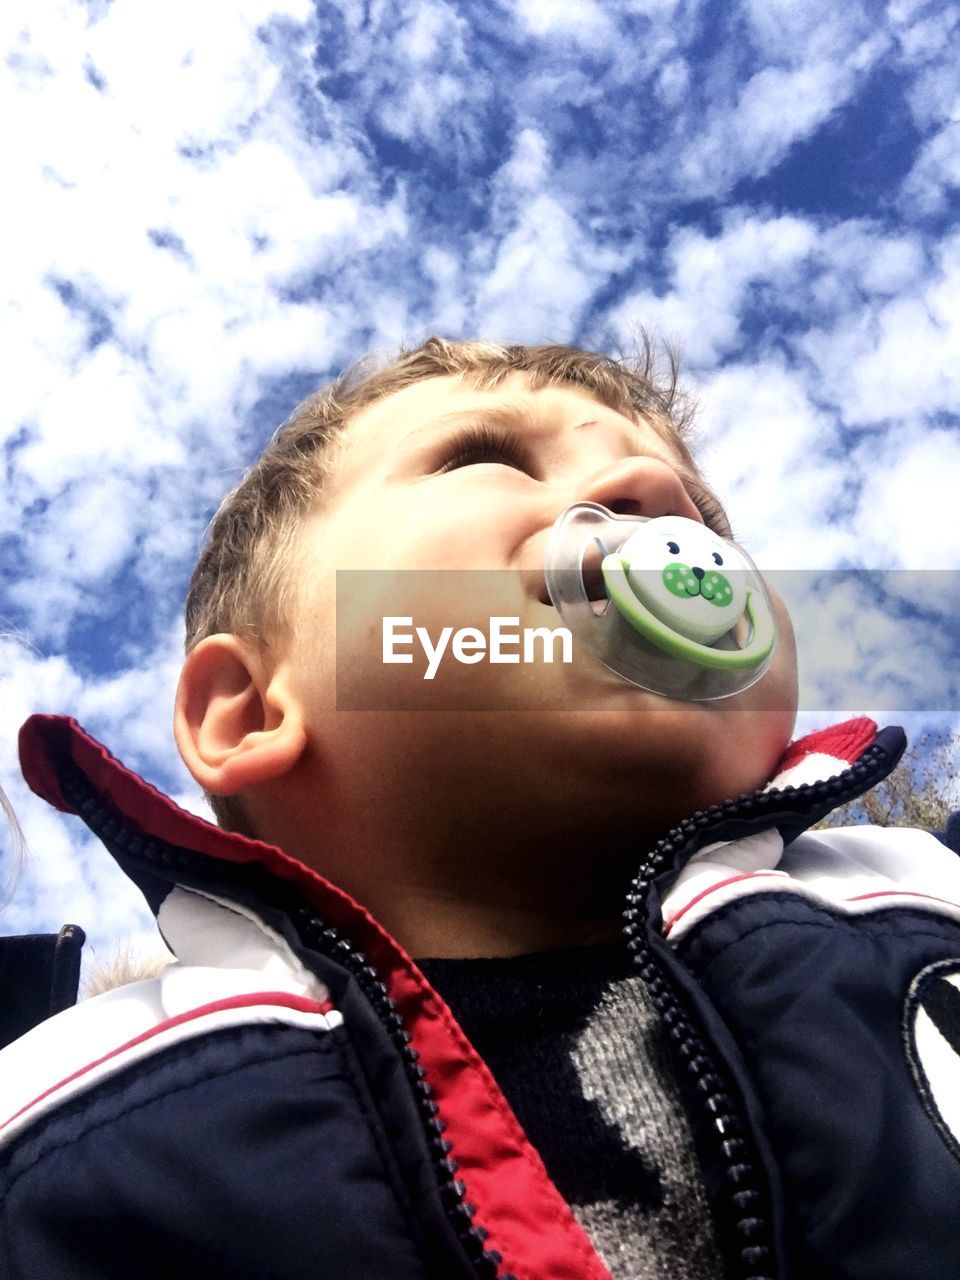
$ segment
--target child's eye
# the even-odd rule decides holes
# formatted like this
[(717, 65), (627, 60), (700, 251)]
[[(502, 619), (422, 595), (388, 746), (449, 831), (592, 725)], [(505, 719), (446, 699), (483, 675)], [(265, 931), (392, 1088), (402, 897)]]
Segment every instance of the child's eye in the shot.
[(438, 475), (468, 466), (488, 463), (503, 464), (525, 472), (529, 471), (529, 456), (521, 440), (512, 433), (498, 431), (485, 424), (476, 424), (464, 430), (449, 443), (450, 456), (437, 470)]

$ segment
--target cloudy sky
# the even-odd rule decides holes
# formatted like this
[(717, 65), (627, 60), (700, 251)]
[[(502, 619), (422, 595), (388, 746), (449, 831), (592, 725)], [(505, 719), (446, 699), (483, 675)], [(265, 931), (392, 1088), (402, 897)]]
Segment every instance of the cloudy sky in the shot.
[[(181, 642), (180, 604), (203, 531), (217, 503), (301, 396), (366, 351), (417, 342), (430, 332), (626, 349), (639, 324), (679, 341), (700, 404), (705, 470), (732, 510), (737, 534), (763, 567), (954, 571), (960, 561), (960, 6), (940, 0), (429, 0), (164, 0), (8, 0), (1, 8), (4, 203), (0, 551), (0, 645), (0, 777), (21, 817), (30, 850), (2, 926), (12, 933), (81, 922), (98, 948), (147, 928), (145, 907), (79, 829), (33, 800), (16, 778), (16, 727), (34, 709), (71, 713), (128, 763), (192, 808), (200, 805), (172, 750), (168, 722)], [(942, 580), (950, 608), (925, 612), (922, 667), (942, 674), (944, 711), (957, 719), (956, 651), (943, 639), (960, 610), (950, 573)], [(836, 634), (846, 633), (840, 604), (830, 614)]]

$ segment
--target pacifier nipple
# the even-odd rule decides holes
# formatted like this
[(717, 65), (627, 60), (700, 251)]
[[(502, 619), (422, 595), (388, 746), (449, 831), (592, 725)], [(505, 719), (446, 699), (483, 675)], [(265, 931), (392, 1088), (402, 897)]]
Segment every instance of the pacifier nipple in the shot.
[(747, 554), (731, 541), (722, 538), (697, 521), (671, 516), (650, 519), (617, 516), (597, 504), (583, 503), (568, 508), (555, 524), (547, 551), (546, 580), (549, 597), (575, 638), (617, 675), (646, 690), (683, 700), (711, 700), (739, 693), (760, 679), (770, 664), (775, 641), (773, 616), (761, 577)]

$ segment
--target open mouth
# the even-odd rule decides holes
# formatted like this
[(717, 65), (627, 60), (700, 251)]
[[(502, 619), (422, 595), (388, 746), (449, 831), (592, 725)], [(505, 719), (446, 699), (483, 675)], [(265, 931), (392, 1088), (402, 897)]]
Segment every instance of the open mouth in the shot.
[[(588, 601), (594, 613), (599, 616), (603, 615), (609, 606), (610, 602), (601, 566), (602, 554), (592, 545), (581, 566), (581, 582)], [(551, 599), (545, 580), (541, 577), (538, 584), (537, 596), (542, 604), (553, 607), (554, 603)], [(571, 569), (567, 573), (572, 574), (576, 571)]]
[[(577, 572), (576, 561), (562, 569), (553, 571), (554, 589), (558, 589), (563, 597), (568, 600), (583, 601), (578, 591), (581, 587), (595, 615), (600, 616), (606, 613), (611, 603), (602, 567), (603, 560), (609, 553), (609, 549), (599, 537), (593, 537), (580, 549), (579, 582), (573, 581)], [(541, 603), (550, 606), (556, 605), (547, 586), (548, 575), (536, 575), (536, 594)]]
[(606, 551), (597, 539), (592, 539), (585, 551), (581, 567), (581, 571), (584, 588), (594, 614), (602, 617), (610, 603), (601, 565)]

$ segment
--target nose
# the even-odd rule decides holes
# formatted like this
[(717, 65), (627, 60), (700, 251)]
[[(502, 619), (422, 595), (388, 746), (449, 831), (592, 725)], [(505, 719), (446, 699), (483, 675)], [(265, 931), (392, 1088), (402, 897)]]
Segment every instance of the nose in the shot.
[(697, 566), (693, 566), (691, 570), (693, 574), (698, 580), (702, 580), (704, 576), (704, 569)]
[(593, 475), (570, 500), (596, 502), (615, 514), (651, 518), (667, 515), (682, 516), (702, 522), (700, 512), (687, 492), (679, 475), (667, 462), (654, 457), (633, 456), (612, 463)]
[(678, 515), (703, 523), (701, 514), (686, 490), (679, 475), (666, 461), (648, 456), (630, 456), (608, 464), (587, 477), (572, 478), (559, 489), (550, 491), (550, 506), (543, 511), (545, 522), (536, 535), (525, 541), (519, 567), (528, 570), (529, 588), (543, 604), (550, 604), (543, 573), (544, 555), (553, 520), (567, 507), (579, 502), (593, 502), (618, 515), (641, 516), (650, 519), (667, 515)]

